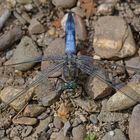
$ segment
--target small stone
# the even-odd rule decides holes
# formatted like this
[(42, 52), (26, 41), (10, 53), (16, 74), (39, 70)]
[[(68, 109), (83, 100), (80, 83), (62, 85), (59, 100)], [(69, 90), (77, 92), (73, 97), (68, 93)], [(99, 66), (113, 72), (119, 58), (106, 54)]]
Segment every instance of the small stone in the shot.
[(52, 0), (52, 2), (56, 7), (67, 8), (71, 8), (76, 4), (77, 0), (69, 0), (71, 1), (67, 0)]
[(48, 33), (49, 35), (54, 37), (56, 33), (56, 28), (55, 27), (51, 27), (48, 31)]
[(81, 119), (80, 118), (76, 118), (73, 120), (72, 127), (76, 127), (82, 123)]
[(13, 119), (13, 123), (15, 124), (28, 125), (35, 125), (37, 123), (37, 119), (36, 118), (22, 117), (21, 118)]
[(125, 136), (121, 130), (119, 129), (115, 129), (114, 131), (114, 135), (110, 134), (113, 132), (110, 133), (109, 131), (102, 139), (103, 140), (127, 140)]
[(4, 129), (0, 129), (0, 138), (3, 138), (5, 135), (5, 130)]
[(19, 136), (19, 132), (17, 128), (18, 127), (15, 127), (11, 129), (10, 136), (12, 138), (16, 136)]
[(52, 133), (50, 137), (51, 140), (69, 140), (71, 139), (67, 136), (64, 136), (64, 135), (63, 131), (59, 131), (61, 132), (56, 132), (58, 133), (54, 132)]
[(23, 130), (22, 131), (21, 135), (22, 137), (26, 137), (30, 135), (33, 129), (33, 127), (31, 126), (25, 126)]
[(114, 10), (114, 5), (111, 3), (104, 3), (100, 5), (99, 6), (97, 10), (97, 14), (102, 15), (112, 15)]
[(96, 125), (98, 123), (97, 116), (96, 114), (91, 114), (89, 119), (90, 119), (91, 122)]
[[(10, 106), (14, 108), (15, 110), (19, 110), (23, 108), (25, 106), (32, 96), (33, 90), (33, 88), (32, 88), (28, 91), (27, 92), (25, 96), (24, 94), (17, 98), (12, 102), (11, 101)], [(10, 86), (5, 88), (1, 91), (0, 95), (0, 99), (5, 103), (7, 103), (12, 99), (23, 90), (21, 89), (16, 89)]]
[(83, 100), (79, 98), (80, 99), (76, 99), (73, 101), (75, 101), (77, 105), (83, 109), (88, 112), (96, 112), (98, 107), (97, 106), (93, 100)]
[(55, 128), (61, 129), (63, 127), (63, 123), (59, 117), (57, 116), (55, 116), (53, 124), (54, 124)]
[(136, 105), (133, 110), (132, 113), (132, 114), (129, 125), (129, 136), (130, 140), (139, 140), (140, 136), (140, 130), (139, 132), (140, 128), (140, 116), (139, 118), (140, 114), (140, 105)]
[(47, 118), (48, 114), (45, 112), (42, 113), (42, 114), (38, 116), (39, 121), (40, 120), (44, 120), (43, 119)]
[(32, 4), (28, 4), (24, 5), (24, 6), (27, 11), (31, 11), (33, 8)]
[(64, 134), (64, 136), (66, 136), (71, 127), (71, 125), (69, 121), (68, 121), (66, 122), (65, 123), (63, 128)]
[(81, 125), (78, 126), (72, 129), (73, 140), (83, 140), (86, 136), (86, 130), (85, 126)]
[(52, 121), (52, 116), (47, 117), (46, 119), (42, 120), (40, 120), (40, 122), (38, 126), (37, 126), (35, 131), (32, 136), (33, 137), (37, 137), (41, 132), (45, 131), (45, 130)]
[(45, 30), (43, 26), (37, 19), (33, 18), (30, 22), (29, 30), (30, 34), (37, 34), (45, 32)]
[(40, 115), (44, 110), (45, 112), (45, 108), (37, 105), (38, 104), (30, 104), (32, 105), (27, 105), (23, 113), (24, 116), (31, 117), (36, 117)]
[(86, 117), (82, 114), (80, 114), (79, 117), (80, 119), (83, 123), (87, 121)]
[(11, 118), (3, 117), (5, 118), (0, 118), (0, 128), (9, 128), (9, 127), (11, 124)]
[(51, 92), (46, 96), (41, 99), (41, 102), (43, 106), (47, 107), (51, 105), (56, 102), (59, 96), (58, 95), (56, 92), (53, 91)]

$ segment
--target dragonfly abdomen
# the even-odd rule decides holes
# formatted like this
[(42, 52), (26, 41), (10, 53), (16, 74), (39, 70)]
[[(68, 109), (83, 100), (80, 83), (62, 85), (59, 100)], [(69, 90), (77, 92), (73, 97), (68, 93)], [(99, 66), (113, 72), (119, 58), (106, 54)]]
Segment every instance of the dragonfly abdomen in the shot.
[(75, 25), (74, 20), (71, 12), (70, 14), (69, 12), (68, 17), (66, 23), (66, 31), (65, 46), (65, 53), (69, 55), (75, 54), (76, 52), (75, 36)]

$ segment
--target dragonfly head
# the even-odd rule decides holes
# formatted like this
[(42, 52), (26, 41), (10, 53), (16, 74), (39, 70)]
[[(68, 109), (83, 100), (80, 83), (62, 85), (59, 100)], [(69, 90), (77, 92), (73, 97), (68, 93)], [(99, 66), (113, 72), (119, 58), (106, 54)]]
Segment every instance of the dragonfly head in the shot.
[(75, 90), (77, 86), (77, 84), (73, 81), (69, 81), (62, 83), (62, 88), (61, 86), (62, 90), (69, 91), (70, 91), (70, 92)]

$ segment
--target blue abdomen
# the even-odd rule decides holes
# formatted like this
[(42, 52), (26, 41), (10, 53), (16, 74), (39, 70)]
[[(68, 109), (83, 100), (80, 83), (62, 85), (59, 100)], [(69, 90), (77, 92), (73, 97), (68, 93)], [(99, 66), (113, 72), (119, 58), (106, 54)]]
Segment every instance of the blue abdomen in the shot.
[(75, 25), (73, 17), (71, 11), (68, 15), (68, 17), (66, 23), (66, 30), (65, 45), (65, 53), (71, 55), (71, 54), (75, 54), (76, 52), (75, 36)]

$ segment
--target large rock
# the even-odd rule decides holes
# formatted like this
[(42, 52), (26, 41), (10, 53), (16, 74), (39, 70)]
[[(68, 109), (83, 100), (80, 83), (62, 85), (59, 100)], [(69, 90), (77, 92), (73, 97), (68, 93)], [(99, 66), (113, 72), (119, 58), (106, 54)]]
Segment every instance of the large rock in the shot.
[(93, 44), (94, 50), (95, 48), (95, 53), (103, 58), (108, 58), (106, 59), (113, 58), (123, 58), (128, 57), (134, 55), (136, 51), (136, 47), (131, 30), (130, 28), (122, 18), (115, 16), (104, 16), (106, 17), (101, 17), (97, 22), (95, 26), (95, 34)]
[(126, 85), (125, 85), (119, 90), (109, 99), (107, 103), (107, 107), (109, 111), (116, 111), (126, 109), (133, 106), (134, 105), (139, 102), (140, 102), (140, 83), (131, 82), (129, 83)]
[[(15, 110), (19, 110), (23, 108), (25, 106), (32, 96), (33, 90), (33, 88), (32, 88), (24, 94), (17, 98), (12, 102), (11, 101), (10, 106), (14, 108)], [(24, 89), (17, 89), (10, 86), (5, 88), (1, 91), (0, 96), (0, 98), (3, 102), (7, 104), (7, 103), (22, 91)]]
[(71, 8), (76, 4), (77, 0), (52, 0), (52, 2), (56, 7), (67, 8)]
[(95, 77), (93, 78), (94, 77), (90, 77), (87, 83), (87, 94), (94, 99), (97, 99), (102, 98), (111, 94), (112, 90), (112, 88), (102, 81)]
[(135, 106), (135, 108), (133, 110), (129, 125), (129, 136), (130, 140), (139, 140), (140, 138), (140, 105), (139, 105)]
[[(23, 62), (31, 60), (33, 60), (33, 58), (41, 56), (41, 52), (37, 47), (35, 43), (34, 43), (32, 39), (27, 36), (26, 36), (24, 37), (23, 37), (21, 41), (18, 46), (17, 46), (13, 55), (11, 59), (9, 61), (8, 60), (6, 64), (12, 64), (16, 63)], [(23, 64), (17, 65), (16, 64), (15, 69), (23, 71), (25, 71), (31, 68), (35, 65), (35, 62), (31, 62), (33, 63)]]

